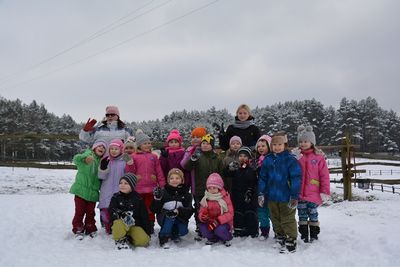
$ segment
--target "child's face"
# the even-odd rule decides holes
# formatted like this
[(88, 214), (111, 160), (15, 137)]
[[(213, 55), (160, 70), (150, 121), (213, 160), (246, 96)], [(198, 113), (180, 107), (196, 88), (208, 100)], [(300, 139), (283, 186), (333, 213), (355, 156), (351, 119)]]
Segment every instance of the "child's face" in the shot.
[(240, 153), (238, 159), (241, 164), (245, 163), (249, 161), (249, 157), (245, 154), (241, 153), (241, 155)]
[(134, 153), (135, 153), (135, 147), (131, 145), (129, 145), (125, 147), (125, 152), (130, 155)]
[(257, 147), (257, 152), (261, 155), (265, 155), (269, 153), (269, 148), (268, 150), (267, 142), (265, 141), (259, 141)]
[(94, 149), (94, 153), (98, 156), (100, 157), (104, 155), (105, 151), (105, 147), (101, 145), (99, 146), (98, 146)]
[(119, 156), (121, 153), (121, 149), (119, 147), (115, 146), (111, 146), (109, 149), (110, 156), (115, 157)]
[(214, 186), (209, 186), (208, 188), (207, 186), (207, 191), (212, 194), (215, 194), (219, 192), (219, 188), (218, 188)]
[(201, 143), (201, 137), (193, 136), (191, 138), (191, 144), (194, 146), (199, 146)]
[(141, 150), (145, 152), (151, 152), (152, 147), (152, 143), (148, 141), (148, 142), (143, 143), (140, 147)]
[(210, 145), (207, 141), (203, 141), (201, 144), (201, 150), (204, 152), (211, 151), (212, 149), (211, 143)]
[(172, 148), (178, 148), (180, 147), (180, 143), (177, 141), (179, 140), (173, 139), (168, 142), (168, 146)]
[(131, 192), (132, 192), (131, 186), (129, 184), (125, 179), (121, 179), (119, 183), (119, 190), (123, 193), (127, 194)]
[(312, 147), (312, 143), (308, 141), (301, 141), (300, 140), (299, 145), (302, 150), (306, 150), (311, 148)]
[(238, 141), (233, 141), (232, 143), (231, 141), (230, 148), (232, 151), (238, 151), (241, 146), (240, 142)]
[(170, 186), (175, 187), (179, 186), (183, 182), (181, 178), (178, 174), (171, 174), (169, 178), (168, 182)]
[(272, 145), (272, 150), (274, 153), (278, 153), (283, 152), (285, 148), (285, 144), (283, 143), (275, 143), (273, 144)]
[(237, 113), (237, 116), (240, 121), (245, 121), (249, 118), (250, 114), (248, 113), (246, 109), (239, 109)]

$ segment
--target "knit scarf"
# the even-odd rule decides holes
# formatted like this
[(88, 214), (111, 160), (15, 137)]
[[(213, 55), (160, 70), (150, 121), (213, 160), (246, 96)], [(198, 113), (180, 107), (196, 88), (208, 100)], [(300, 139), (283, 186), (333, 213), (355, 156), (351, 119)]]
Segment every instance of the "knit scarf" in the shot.
[(259, 159), (258, 160), (258, 167), (261, 167), (262, 165), (262, 163), (265, 157), (265, 155), (260, 155)]
[(245, 121), (240, 121), (239, 119), (235, 119), (235, 121), (233, 125), (236, 128), (242, 129), (246, 129), (252, 125), (254, 125), (254, 121), (253, 119), (249, 119)]
[(217, 201), (221, 208), (221, 214), (223, 214), (228, 211), (227, 203), (223, 199), (221, 192), (214, 194), (212, 194), (207, 191), (205, 191), (205, 195), (204, 196), (200, 202), (200, 205), (204, 207), (208, 207), (207, 200), (212, 200)]

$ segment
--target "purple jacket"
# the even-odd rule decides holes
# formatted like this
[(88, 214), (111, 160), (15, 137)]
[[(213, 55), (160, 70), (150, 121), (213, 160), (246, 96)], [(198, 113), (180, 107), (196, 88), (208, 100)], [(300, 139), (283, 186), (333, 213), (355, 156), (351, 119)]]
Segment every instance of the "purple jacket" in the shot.
[[(185, 168), (183, 167), (190, 158), (193, 155), (197, 148), (200, 148), (200, 146), (189, 146), (185, 151), (182, 159), (180, 163), (180, 167), (183, 169)], [(195, 171), (194, 169), (189, 172), (186, 169), (185, 173), (185, 180), (186, 182), (186, 177), (188, 177), (188, 181), (190, 181), (192, 195), (194, 191), (195, 193)], [(186, 176), (187, 173), (188, 176)]]
[(99, 169), (98, 174), (99, 179), (102, 180), (100, 191), (100, 198), (98, 207), (101, 209), (104, 208), (108, 208), (112, 197), (115, 193), (119, 192), (119, 182), (120, 178), (125, 174), (124, 170), (126, 164), (121, 155), (116, 158), (110, 158), (108, 166), (106, 170)]
[(299, 196), (299, 200), (311, 202), (319, 205), (323, 204), (319, 193), (330, 195), (330, 183), (329, 172), (325, 158), (324, 153), (315, 153), (313, 148), (306, 150), (301, 150), (301, 158), (298, 160), (302, 170), (302, 176), (301, 187)]
[(190, 172), (185, 170), (184, 169), (181, 165), (181, 162), (184, 156), (185, 152), (185, 150), (181, 149), (177, 150), (168, 150), (168, 157), (165, 157), (161, 155), (159, 159), (160, 160), (160, 164), (163, 171), (164, 176), (167, 178), (168, 176), (168, 172), (173, 168), (177, 168), (181, 170), (184, 174), (184, 181), (185, 185), (191, 185), (191, 179)]

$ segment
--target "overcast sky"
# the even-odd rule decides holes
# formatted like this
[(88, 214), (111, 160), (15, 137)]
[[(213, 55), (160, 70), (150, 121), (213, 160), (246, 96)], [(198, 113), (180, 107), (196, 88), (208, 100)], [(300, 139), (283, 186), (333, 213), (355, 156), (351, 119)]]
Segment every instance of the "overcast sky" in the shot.
[[(337, 107), (342, 97), (359, 100), (371, 96), (376, 98), (381, 107), (400, 113), (399, 97), (400, 71), (400, 0), (218, 0), (167, 0), (105, 1), (83, 0), (37, 0), (33, 1), (0, 0), (0, 96), (13, 100), (18, 98), (28, 104), (33, 100), (44, 104), (49, 111), (58, 115), (69, 114), (78, 122), (86, 121), (88, 117), (102, 118), (106, 105), (118, 105), (123, 120), (138, 121), (160, 118), (177, 110), (206, 110), (212, 106), (234, 113), (238, 104), (247, 103), (253, 108), (291, 100), (317, 99), (325, 105)], [(93, 35), (102, 30), (103, 36)]]

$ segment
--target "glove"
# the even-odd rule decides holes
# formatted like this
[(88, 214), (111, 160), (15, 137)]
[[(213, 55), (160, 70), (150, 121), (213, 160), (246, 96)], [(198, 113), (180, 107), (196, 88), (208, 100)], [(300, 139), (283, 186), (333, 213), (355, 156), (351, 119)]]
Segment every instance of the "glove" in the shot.
[(91, 119), (89, 118), (87, 122), (84, 126), (83, 130), (86, 132), (92, 131), (94, 130), (94, 126), (97, 122), (97, 120), (95, 119)]
[(163, 157), (168, 158), (168, 152), (165, 148), (161, 148), (160, 151), (160, 155)]
[(296, 209), (298, 204), (298, 200), (294, 199), (290, 199), (288, 203), (288, 207), (291, 209)]
[(264, 207), (264, 204), (265, 200), (264, 195), (259, 195), (258, 198), (258, 203), (260, 207)]
[(101, 159), (100, 165), (100, 169), (102, 170), (106, 170), (108, 167), (109, 161), (108, 157), (103, 157), (105, 158)]
[(303, 156), (301, 152), (301, 149), (297, 148), (294, 148), (291, 152), (295, 157), (297, 160), (301, 159), (302, 155)]
[(133, 217), (133, 212), (131, 211), (126, 211), (122, 213), (120, 218), (121, 218), (128, 228), (129, 227), (134, 226), (135, 224), (135, 219)]
[(198, 148), (192, 156), (191, 155), (191, 160), (194, 161), (196, 161), (200, 158), (201, 154), (201, 150), (199, 149)]
[(154, 199), (159, 200), (161, 199), (163, 194), (162, 190), (160, 186), (156, 186), (153, 190)]
[(209, 218), (208, 214), (207, 213), (204, 213), (200, 214), (199, 218), (201, 222), (207, 222)]
[(235, 161), (233, 161), (229, 163), (228, 167), (230, 171), (234, 171), (238, 170), (240, 165), (239, 162)]
[(250, 189), (246, 191), (244, 200), (247, 204), (251, 202), (252, 196), (253, 195), (251, 190)]
[(125, 153), (122, 155), (122, 159), (127, 163), (133, 160), (132, 159), (132, 158), (129, 154)]
[(215, 220), (213, 221), (208, 223), (207, 228), (209, 231), (213, 231), (217, 228), (219, 224), (217, 220)]
[(323, 203), (326, 203), (330, 198), (330, 196), (329, 195), (324, 193), (320, 193), (320, 197), (321, 197)]
[(179, 212), (175, 209), (176, 210), (169, 210), (165, 212), (166, 216), (170, 218), (174, 218), (177, 217), (178, 213)]

